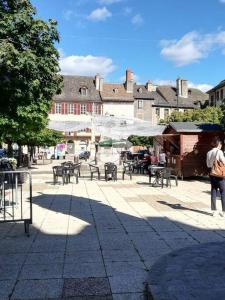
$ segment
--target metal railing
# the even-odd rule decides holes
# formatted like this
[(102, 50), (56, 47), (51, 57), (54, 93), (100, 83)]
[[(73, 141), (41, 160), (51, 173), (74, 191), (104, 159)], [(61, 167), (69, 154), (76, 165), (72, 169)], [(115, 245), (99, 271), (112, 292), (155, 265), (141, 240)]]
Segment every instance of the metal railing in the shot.
[(0, 223), (13, 222), (24, 222), (24, 228), (25, 232), (29, 237), (29, 225), (32, 224), (32, 179), (30, 171), (15, 171), (0, 171)]

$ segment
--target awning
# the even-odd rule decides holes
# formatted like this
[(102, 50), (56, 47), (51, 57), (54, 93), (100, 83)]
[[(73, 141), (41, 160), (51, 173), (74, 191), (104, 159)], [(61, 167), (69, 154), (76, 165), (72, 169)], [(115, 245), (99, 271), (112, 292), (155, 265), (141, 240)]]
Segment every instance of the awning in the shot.
[(89, 121), (85, 120), (86, 121), (49, 121), (48, 128), (53, 129), (59, 131), (77, 131), (88, 128), (92, 129), (93, 128), (95, 132), (105, 137), (118, 140), (125, 139), (132, 135), (145, 136), (154, 136), (161, 135), (164, 130), (166, 126), (162, 125), (153, 125), (149, 122), (134, 118), (121, 117), (107, 116), (101, 116), (95, 115), (97, 116), (90, 116)]

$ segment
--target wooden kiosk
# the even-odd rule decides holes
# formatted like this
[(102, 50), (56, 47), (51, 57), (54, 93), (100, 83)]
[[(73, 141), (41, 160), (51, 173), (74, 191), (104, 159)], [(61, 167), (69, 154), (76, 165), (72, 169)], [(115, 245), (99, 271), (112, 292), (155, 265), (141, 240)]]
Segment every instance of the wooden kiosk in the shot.
[(167, 161), (169, 166), (176, 170), (180, 177), (200, 176), (204, 176), (208, 174), (208, 170), (206, 164), (206, 156), (207, 152), (211, 149), (211, 142), (215, 136), (219, 136), (224, 143), (224, 132), (221, 126), (214, 124), (199, 124), (192, 122), (171, 122), (165, 129), (162, 134), (162, 135), (155, 138), (156, 142), (160, 143), (164, 150), (167, 155)]

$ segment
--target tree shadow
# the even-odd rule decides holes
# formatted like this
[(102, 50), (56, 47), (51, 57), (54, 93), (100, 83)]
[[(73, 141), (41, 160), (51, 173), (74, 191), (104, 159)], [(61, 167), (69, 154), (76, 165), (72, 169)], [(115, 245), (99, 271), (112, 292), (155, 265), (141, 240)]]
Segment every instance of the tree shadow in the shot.
[(168, 206), (173, 209), (180, 210), (186, 210), (195, 212), (205, 215), (209, 215), (209, 216), (213, 215), (211, 213), (196, 209), (189, 208), (182, 205), (178, 203), (176, 204), (171, 204), (165, 201), (160, 201), (162, 200), (156, 202), (158, 202), (158, 203)]
[[(81, 197), (68, 194), (51, 194), (39, 193), (39, 196), (33, 197), (34, 209), (34, 223), (31, 229), (30, 239), (22, 235), (23, 226), (19, 223), (7, 229), (2, 237), (0, 245), (0, 256), (8, 254), (11, 266), (14, 259), (12, 255), (22, 252), (25, 256), (11, 293), (15, 297), (24, 280), (59, 279), (63, 281), (61, 294), (65, 293), (65, 285), (69, 278), (74, 280), (74, 285), (80, 277), (88, 282), (90, 278), (105, 278), (105, 283), (108, 288), (107, 290), (117, 294), (135, 293), (144, 294), (149, 268), (163, 255), (168, 253), (177, 248), (198, 244), (197, 240), (190, 236), (189, 231), (196, 230), (203, 232), (208, 230), (189, 225), (176, 220), (174, 221), (162, 216), (156, 217), (145, 217), (122, 212), (107, 204), (105, 200)], [(179, 204), (170, 204), (164, 201), (157, 201), (175, 210), (191, 211), (208, 216), (209, 214), (200, 210), (190, 209)], [(109, 293), (101, 290), (102, 294), (92, 299), (108, 299)], [(39, 213), (39, 220), (35, 221)], [(89, 290), (90, 294), (85, 296), (93, 296)], [(75, 294), (77, 293), (71, 288)]]

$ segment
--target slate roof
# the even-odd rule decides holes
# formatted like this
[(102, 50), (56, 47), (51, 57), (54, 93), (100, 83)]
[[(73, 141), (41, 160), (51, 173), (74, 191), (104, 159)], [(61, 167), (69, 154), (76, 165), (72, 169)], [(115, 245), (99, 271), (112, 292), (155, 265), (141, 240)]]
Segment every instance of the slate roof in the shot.
[[(63, 77), (63, 84), (64, 84), (62, 92), (60, 95), (55, 95), (53, 99), (56, 101), (66, 101), (64, 102), (71, 101), (84, 101), (84, 102), (88, 101), (101, 102), (99, 91), (96, 90), (95, 83), (95, 79), (94, 77), (82, 76), (72, 76), (66, 75), (64, 76)], [(80, 88), (81, 88), (86, 86), (87, 90), (87, 95), (85, 96), (80, 94)]]
[[(177, 107), (177, 103), (178, 103), (178, 107), (183, 108), (195, 108), (199, 107), (200, 102), (202, 106), (209, 98), (208, 94), (204, 93), (201, 91), (197, 89), (192, 88), (188, 88), (189, 92), (188, 98), (178, 97), (178, 100), (177, 97), (177, 90), (175, 87), (169, 86), (157, 86), (156, 91), (154, 92), (148, 92), (146, 86), (144, 85), (139, 85), (135, 84), (134, 87), (134, 99), (154, 100), (153, 105), (152, 103), (153, 106), (168, 107)], [(140, 93), (139, 91), (140, 87), (142, 92)]]
[(170, 122), (168, 126), (170, 126), (177, 132), (202, 132), (223, 131), (222, 127), (221, 126), (217, 124), (213, 124), (205, 123), (199, 124), (192, 122)]
[(214, 92), (216, 90), (220, 88), (221, 88), (225, 87), (225, 80), (222, 80), (220, 83), (206, 93), (209, 93)]
[(102, 100), (105, 101), (116, 101), (121, 102), (119, 101), (134, 102), (133, 93), (127, 93), (126, 89), (124, 84), (110, 83), (104, 83), (103, 87), (103, 91), (100, 92)]
[(153, 94), (147, 90), (146, 85), (140, 85), (134, 84), (134, 98), (139, 99), (146, 99), (153, 100), (154, 98), (154, 94)]

